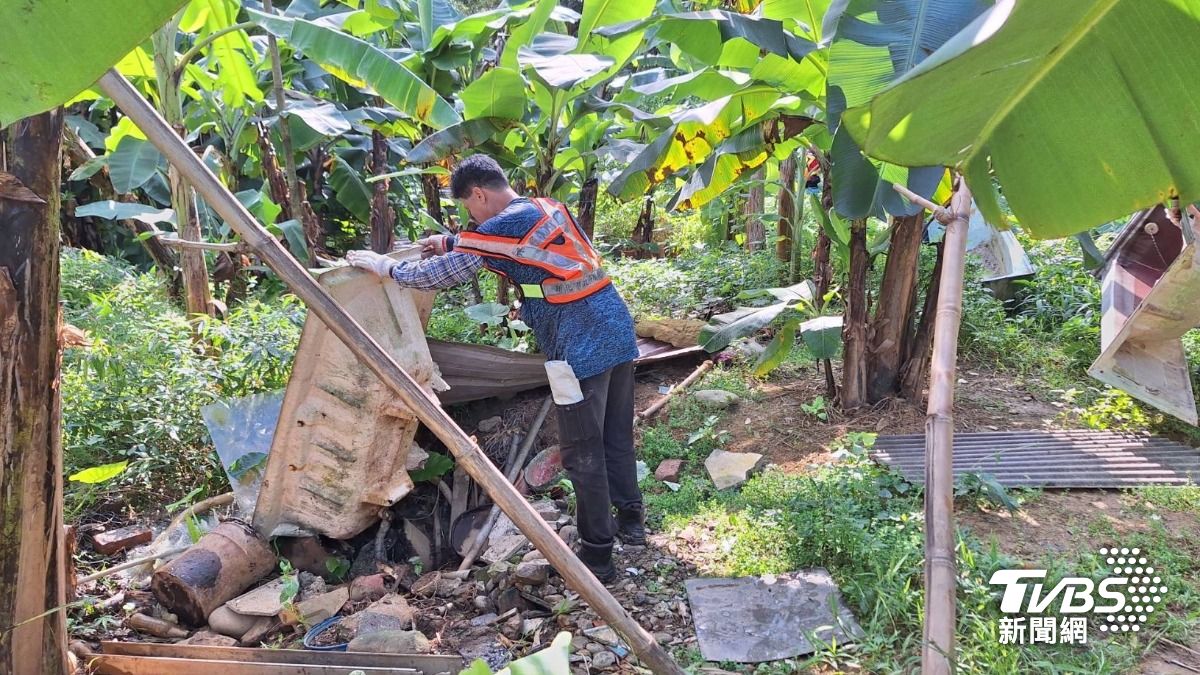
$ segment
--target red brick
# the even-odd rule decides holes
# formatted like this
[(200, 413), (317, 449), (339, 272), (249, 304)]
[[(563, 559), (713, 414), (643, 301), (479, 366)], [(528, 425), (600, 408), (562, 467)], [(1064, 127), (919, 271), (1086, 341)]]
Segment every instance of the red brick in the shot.
[(668, 459), (662, 461), (658, 466), (654, 474), (656, 479), (661, 481), (678, 482), (684, 461), (680, 459)]
[(137, 525), (133, 525), (113, 530), (97, 532), (90, 535), (93, 549), (103, 555), (111, 555), (139, 545), (149, 543), (152, 538), (152, 531), (148, 528)]

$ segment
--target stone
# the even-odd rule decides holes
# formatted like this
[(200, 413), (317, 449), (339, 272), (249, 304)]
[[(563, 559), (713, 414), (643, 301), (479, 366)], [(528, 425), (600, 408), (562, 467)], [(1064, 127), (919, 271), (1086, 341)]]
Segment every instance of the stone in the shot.
[(318, 537), (279, 537), (275, 541), (281, 557), (285, 558), (290, 562), (294, 569), (325, 577), (332, 576), (326, 563), (334, 556), (321, 543)]
[(352, 580), (349, 587), (349, 600), (356, 602), (365, 600), (373, 602), (383, 597), (389, 593), (389, 584), (388, 577), (383, 573), (359, 577)]
[(578, 528), (573, 525), (566, 525), (559, 529), (558, 534), (560, 538), (569, 546), (578, 541), (579, 539)]
[(593, 654), (596, 654), (605, 651), (605, 647), (603, 645), (593, 642), (589, 642), (586, 646), (587, 651)]
[(494, 624), (499, 620), (499, 616), (495, 612), (491, 612), (476, 617), (470, 620), (469, 624), (473, 627), (479, 627), (488, 626)]
[(711, 454), (705, 459), (705, 466), (715, 486), (719, 489), (724, 489), (737, 486), (746, 481), (759, 466), (763, 459), (763, 455), (755, 453), (742, 453), (728, 452), (718, 448), (713, 450)]
[(565, 471), (562, 462), (560, 446), (553, 445), (546, 448), (537, 454), (525, 469), (523, 474), (526, 482), (531, 491), (536, 492), (547, 490), (556, 484)]
[(348, 644), (347, 651), (354, 652), (407, 654), (426, 654), (432, 651), (431, 643), (425, 635), (419, 631), (411, 630), (388, 630), (375, 632), (355, 638)]
[(241, 637), (241, 646), (257, 647), (271, 634), (284, 626), (275, 615), (269, 617), (260, 617), (255, 625)]
[(732, 392), (716, 389), (709, 389), (696, 391), (691, 394), (692, 398), (707, 407), (714, 409), (726, 409), (735, 405), (740, 402), (740, 397)]
[(557, 505), (551, 500), (539, 500), (531, 503), (532, 508), (548, 523), (553, 523), (557, 521), (561, 514)]
[(678, 482), (679, 478), (684, 462), (682, 459), (666, 459), (661, 462), (656, 469), (654, 475), (657, 480), (667, 482)]
[(500, 592), (497, 596), (496, 601), (497, 611), (501, 614), (505, 614), (511, 610), (518, 608), (521, 600), (521, 595), (519, 590), (514, 587), (509, 587)]
[(514, 576), (516, 582), (534, 586), (545, 584), (549, 577), (550, 566), (547, 561), (540, 561), (524, 562), (517, 566)]
[(545, 555), (535, 549), (526, 553), (522, 558), (522, 562), (532, 562), (545, 559)]
[(429, 457), (429, 453), (414, 442), (411, 447), (406, 462), (406, 470), (410, 472), (416, 471), (424, 467), (425, 463)]
[(612, 646), (618, 645), (620, 641), (615, 631), (610, 627), (606, 625), (602, 625), (584, 631), (584, 635), (594, 641), (605, 645)]
[[(337, 614), (349, 598), (349, 591), (347, 587), (342, 587), (300, 602), (296, 606), (300, 622), (309, 625), (317, 624)], [(286, 623), (287, 618), (281, 617)]]
[(571, 645), (571, 652), (577, 652), (586, 649), (588, 642), (586, 638), (580, 635), (577, 635), (572, 638)]
[(664, 632), (657, 632), (653, 633), (653, 637), (658, 644), (662, 645), (667, 645), (673, 641), (673, 637), (671, 634)]
[(92, 547), (96, 552), (105, 555), (111, 555), (139, 545), (149, 543), (153, 537), (150, 528), (138, 525), (132, 525), (123, 528), (94, 532), (90, 534)]
[(592, 664), (593, 668), (600, 669), (606, 669), (614, 667), (616, 665), (617, 661), (616, 655), (610, 651), (606, 650), (597, 654), (593, 657)]
[(503, 424), (503, 418), (499, 416), (493, 416), (480, 421), (476, 426), (476, 430), (478, 433), (489, 434), (494, 432)]
[(238, 640), (223, 634), (219, 634), (209, 631), (202, 630), (179, 643), (184, 645), (195, 646), (230, 647), (236, 647), (238, 644)]
[(261, 617), (240, 614), (235, 612), (226, 605), (222, 605), (209, 614), (207, 619), (210, 630), (225, 636), (240, 639), (257, 624)]
[(423, 575), (411, 586), (412, 594), (423, 597), (431, 597), (435, 595), (439, 597), (449, 597), (457, 593), (464, 584), (464, 580), (438, 572), (430, 572)]
[(520, 636), (524, 623), (522, 618), (518, 612), (505, 621), (501, 629), (502, 634), (510, 639), (515, 639)]
[(522, 624), (521, 633), (524, 636), (536, 632), (544, 623), (546, 619), (543, 617), (524, 619)]
[(485, 610), (491, 606), (491, 600), (485, 595), (479, 595), (474, 597), (473, 601), (473, 605), (476, 609)]

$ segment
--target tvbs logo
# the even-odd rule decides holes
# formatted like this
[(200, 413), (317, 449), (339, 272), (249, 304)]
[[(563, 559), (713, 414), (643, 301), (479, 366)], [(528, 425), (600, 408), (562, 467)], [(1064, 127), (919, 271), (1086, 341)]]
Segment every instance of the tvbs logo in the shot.
[[(1001, 642), (1023, 644), (1027, 642), (1086, 642), (1086, 615), (1100, 615), (1104, 617), (1099, 627), (1102, 632), (1138, 632), (1159, 605), (1167, 589), (1138, 548), (1114, 548), (1098, 550), (1114, 573), (1097, 582), (1085, 577), (1065, 577), (1048, 590), (1045, 583), (1047, 571), (1043, 569), (1008, 569), (995, 571), (988, 583), (1004, 587), (1000, 605), (1001, 612), (1008, 615), (1031, 614), (1027, 622), (1022, 618), (1002, 618), (1000, 625)], [(1047, 640), (1024, 639), (1026, 629), (1043, 637), (1050, 636)], [(1056, 630), (1054, 615), (1062, 615), (1062, 631)]]

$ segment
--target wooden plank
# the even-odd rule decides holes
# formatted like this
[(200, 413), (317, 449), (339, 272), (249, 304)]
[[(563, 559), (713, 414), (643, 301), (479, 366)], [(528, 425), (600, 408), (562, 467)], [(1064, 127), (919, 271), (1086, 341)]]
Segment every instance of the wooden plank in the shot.
[(319, 665), (343, 667), (389, 668), (392, 673), (421, 672), (430, 675), (446, 672), (455, 673), (464, 667), (463, 660), (457, 656), (433, 655), (380, 654), (357, 652), (320, 652), (307, 650), (224, 647), (132, 642), (110, 642), (102, 642), (101, 648), (105, 654), (127, 656), (152, 657), (206, 661), (232, 661), (248, 663), (268, 663), (298, 665)]
[(97, 675), (212, 675), (217, 672), (223, 675), (347, 675), (356, 671), (366, 675), (392, 675), (419, 672), (407, 669), (380, 668), (357, 666), (341, 666), (276, 663), (264, 663), (218, 660), (198, 660), (103, 654), (87, 660), (87, 666)]

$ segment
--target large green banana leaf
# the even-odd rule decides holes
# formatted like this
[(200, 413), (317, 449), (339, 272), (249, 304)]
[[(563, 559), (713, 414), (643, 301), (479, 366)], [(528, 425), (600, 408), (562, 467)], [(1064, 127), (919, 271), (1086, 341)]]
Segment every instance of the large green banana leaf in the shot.
[(908, 74), (868, 104), (846, 111), (843, 124), (872, 157), (906, 165), (943, 164), (962, 168), (984, 216), (996, 223), (1003, 219), (989, 171), (999, 183), (1016, 218), (1034, 234), (1045, 238), (1069, 235), (1160, 202), (1177, 192), (1186, 202), (1200, 198), (1200, 117), (1194, 108), (1196, 76), (1200, 68), (1200, 0), (1002, 0)]
[(636, 29), (614, 39), (601, 36), (599, 30), (604, 27), (643, 19), (651, 15), (655, 7), (655, 0), (585, 0), (578, 30), (580, 38), (577, 53), (601, 55), (612, 58), (614, 63), (601, 74), (588, 81), (592, 86), (612, 77), (628, 62), (641, 45), (644, 30)]
[(106, 0), (101, 8), (98, 3), (81, 4), (70, 0), (38, 0), (28, 2), (0, 1), (0, 26), (4, 27), (0, 47), (0, 127), (4, 127), (18, 119), (43, 112), (62, 104), (87, 88), (131, 50), (164, 24), (183, 4), (183, 0)]
[[(656, 27), (656, 38), (677, 46), (684, 52), (703, 63), (711, 65), (723, 64), (750, 67), (762, 56), (760, 50), (798, 61), (817, 48), (815, 43), (797, 36), (787, 30), (783, 22), (720, 10), (705, 11), (655, 15), (651, 18), (628, 22), (599, 29), (594, 32), (601, 37), (616, 38), (629, 34), (637, 34), (652, 26)], [(722, 57), (727, 56), (728, 48), (717, 48), (741, 39), (754, 48), (748, 51), (748, 61), (741, 63), (727, 63)]]
[(269, 32), (283, 39), (337, 77), (354, 86), (371, 88), (382, 98), (401, 112), (436, 129), (444, 128), (462, 121), (453, 107), (425, 82), (385, 52), (370, 44), (345, 33), (305, 20), (284, 18), (246, 9), (250, 19)]
[(939, 166), (916, 167), (910, 170), (894, 166), (878, 166), (864, 157), (856, 142), (839, 124), (845, 107), (862, 104), (913, 68), (988, 8), (991, 0), (834, 0), (824, 20), (825, 35), (833, 41), (829, 50), (827, 109), (830, 127), (835, 133), (831, 151), (834, 206), (843, 217), (857, 219), (872, 214), (882, 218), (885, 213), (903, 216), (915, 214), (920, 208), (900, 198), (891, 188), (890, 180), (897, 180), (922, 196), (929, 198), (944, 170)]

